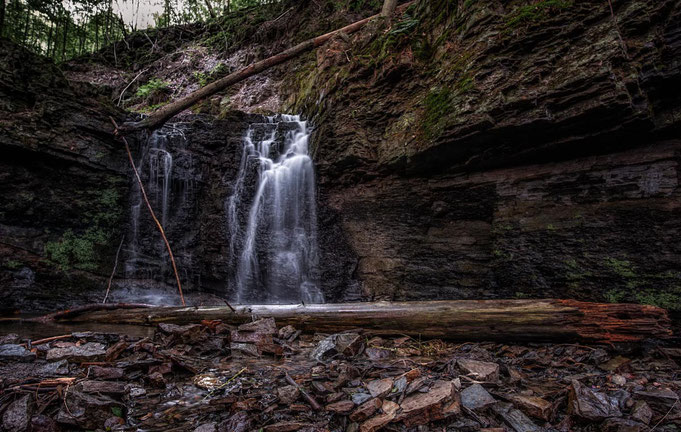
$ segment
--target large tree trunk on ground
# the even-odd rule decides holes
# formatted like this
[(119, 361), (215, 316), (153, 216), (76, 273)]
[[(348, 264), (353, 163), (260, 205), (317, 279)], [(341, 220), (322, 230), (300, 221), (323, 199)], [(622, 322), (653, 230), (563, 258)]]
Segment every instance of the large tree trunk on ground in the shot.
[(300, 330), (331, 333), (360, 328), (376, 334), (403, 334), (417, 337), (438, 338), (455, 340), (548, 341), (578, 341), (604, 343), (639, 342), (647, 338), (667, 338), (671, 336), (670, 322), (665, 310), (648, 305), (591, 303), (568, 300), (545, 299), (541, 300), (481, 300), (361, 303), (306, 305), (261, 305), (237, 306), (234, 313), (227, 307), (152, 307), (148, 308), (92, 311), (62, 315), (60, 321), (135, 324), (175, 323), (180, 324), (212, 320), (221, 320), (232, 325), (250, 321), (254, 316), (275, 318), (278, 325), (292, 325)]
[[(380, 16), (375, 15), (326, 34), (310, 39), (269, 58), (259, 61), (203, 87), (178, 100), (164, 106), (156, 111), (140, 122), (122, 124), (118, 131), (122, 133), (128, 133), (143, 129), (153, 129), (163, 125), (167, 120), (205, 98), (247, 78), (263, 71), (271, 67), (285, 62), (299, 55), (322, 45), (335, 36), (342, 33), (347, 34), (354, 33), (363, 27), (367, 22)], [(408, 7), (412, 1), (400, 6), (401, 9)]]

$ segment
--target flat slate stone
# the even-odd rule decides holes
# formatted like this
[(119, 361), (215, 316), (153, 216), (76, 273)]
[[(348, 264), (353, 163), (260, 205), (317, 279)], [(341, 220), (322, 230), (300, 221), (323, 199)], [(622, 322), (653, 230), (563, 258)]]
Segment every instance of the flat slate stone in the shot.
[(0, 360), (8, 361), (12, 361), (29, 362), (35, 360), (36, 354), (30, 351), (21, 345), (15, 344), (5, 344), (0, 346)]
[(472, 386), (468, 387), (461, 392), (461, 402), (464, 407), (474, 411), (495, 403), (497, 401), (479, 384), (473, 384)]
[(79, 346), (76, 345), (63, 347), (53, 348), (48, 351), (46, 357), (47, 361), (52, 361), (66, 359), (73, 362), (96, 361), (104, 358), (106, 354), (106, 346), (100, 343), (89, 342)]

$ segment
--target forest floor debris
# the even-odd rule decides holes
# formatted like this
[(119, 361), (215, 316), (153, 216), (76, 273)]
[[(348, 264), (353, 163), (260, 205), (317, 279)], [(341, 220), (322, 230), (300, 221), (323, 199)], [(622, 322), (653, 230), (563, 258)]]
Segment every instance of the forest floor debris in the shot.
[(224, 432), (247, 431), (283, 432), (288, 431), (498, 431), (677, 431), (681, 426), (681, 369), (678, 364), (681, 350), (651, 343), (616, 351), (611, 347), (558, 344), (509, 345), (497, 343), (450, 343), (437, 340), (422, 341), (407, 337), (376, 337), (357, 331), (337, 334), (303, 334), (290, 326), (278, 328), (273, 319), (261, 319), (235, 328), (216, 320), (187, 325), (160, 324), (152, 337), (136, 337), (118, 333), (75, 332), (35, 344), (16, 335), (0, 335), (0, 431), (121, 430)]

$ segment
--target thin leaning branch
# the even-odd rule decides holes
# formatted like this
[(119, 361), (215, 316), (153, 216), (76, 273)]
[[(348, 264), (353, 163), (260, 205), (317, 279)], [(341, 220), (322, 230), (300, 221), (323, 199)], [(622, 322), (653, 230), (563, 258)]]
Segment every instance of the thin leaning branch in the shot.
[(120, 105), (122, 101), (122, 98), (129, 87), (144, 73), (149, 69), (144, 69), (135, 76), (132, 81), (131, 80), (125, 88), (124, 88), (119, 96), (117, 103), (117, 106), (121, 106)]
[[(129, 145), (126, 138), (122, 136), (120, 136), (125, 145), (126, 151), (144, 200), (149, 211), (165, 243), (169, 255), (176, 280), (181, 301), (183, 306), (186, 306), (183, 294), (181, 283), (172, 251), (162, 226), (155, 214), (148, 199), (146, 192), (132, 157)], [(110, 118), (115, 128), (117, 135), (118, 126), (114, 119)]]
[(112, 272), (109, 279), (105, 296), (102, 303), (106, 303), (111, 287), (113, 278), (116, 272), (119, 260), (119, 256), (122, 246), (124, 242), (125, 237), (124, 235), (121, 239), (116, 255), (114, 264)]

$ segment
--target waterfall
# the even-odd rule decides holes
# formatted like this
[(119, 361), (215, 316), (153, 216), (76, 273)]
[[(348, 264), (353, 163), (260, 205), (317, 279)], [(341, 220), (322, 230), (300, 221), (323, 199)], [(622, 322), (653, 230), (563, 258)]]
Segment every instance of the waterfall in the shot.
[[(154, 208), (159, 209), (161, 225), (167, 230), (173, 177), (173, 157), (169, 151), (168, 146), (169, 132), (154, 131), (143, 146), (140, 159), (137, 163), (138, 170), (145, 184), (148, 196)], [(143, 258), (140, 245), (140, 218), (142, 217), (141, 208), (146, 207), (139, 189), (134, 184), (133, 189), (133, 205), (131, 211), (132, 238), (129, 242), (129, 257), (126, 263), (126, 275), (134, 278), (140, 269), (139, 263)], [(165, 248), (159, 243), (158, 252), (165, 255)], [(165, 265), (162, 265), (161, 272), (165, 272)]]
[[(266, 124), (252, 124), (244, 137), (241, 162), (233, 193), (228, 202), (227, 215), (230, 234), (230, 252), (235, 270), (234, 282), (235, 302), (240, 303), (299, 303), (323, 303), (324, 299), (318, 285), (318, 260), (315, 180), (313, 163), (308, 153), (309, 134), (306, 123), (297, 116), (281, 115), (266, 118)], [(244, 224), (240, 220), (240, 210), (248, 201), (247, 182), (254, 169), (257, 176), (249, 210)], [(276, 140), (283, 133), (283, 143)], [(256, 131), (260, 136), (255, 139)]]

